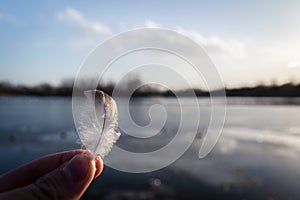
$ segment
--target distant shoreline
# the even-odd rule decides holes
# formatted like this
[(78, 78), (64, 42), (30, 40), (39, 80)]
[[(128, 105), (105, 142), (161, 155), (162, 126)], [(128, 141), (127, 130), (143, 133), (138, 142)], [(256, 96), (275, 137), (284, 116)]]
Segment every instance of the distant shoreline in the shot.
[[(60, 96), (66, 96), (64, 97), (72, 96), (73, 86), (72, 84), (67, 85), (63, 85), (55, 87), (48, 84), (43, 84), (36, 86), (31, 87), (20, 85), (15, 86), (8, 83), (0, 82), (0, 96)], [(264, 86), (246, 87), (229, 89), (225, 89), (226, 93), (226, 96), (231, 97), (300, 97), (300, 84), (296, 85), (289, 83), (284, 85), (276, 86)], [(158, 89), (150, 87), (151, 88), (137, 90), (130, 96), (135, 97), (175, 97), (174, 92), (168, 90), (162, 91)], [(198, 97), (206, 97), (210, 96), (209, 92), (199, 89), (190, 89), (186, 90), (179, 90), (175, 93), (181, 96), (190, 96), (195, 94)], [(107, 85), (102, 87), (99, 86), (97, 89), (101, 90), (111, 95), (114, 88), (114, 85)], [(120, 96), (128, 96), (126, 88), (125, 88)], [(218, 90), (210, 91), (218, 96)]]

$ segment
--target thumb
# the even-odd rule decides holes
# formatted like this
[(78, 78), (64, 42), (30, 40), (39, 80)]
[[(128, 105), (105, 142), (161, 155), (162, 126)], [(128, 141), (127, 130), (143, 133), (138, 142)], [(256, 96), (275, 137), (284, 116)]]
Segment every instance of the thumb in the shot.
[(12, 191), (16, 195), (22, 197), (22, 199), (79, 199), (87, 188), (93, 179), (96, 171), (95, 162), (89, 155), (80, 154), (75, 156), (69, 161), (62, 166), (47, 174), (39, 179), (34, 183), (25, 187)]

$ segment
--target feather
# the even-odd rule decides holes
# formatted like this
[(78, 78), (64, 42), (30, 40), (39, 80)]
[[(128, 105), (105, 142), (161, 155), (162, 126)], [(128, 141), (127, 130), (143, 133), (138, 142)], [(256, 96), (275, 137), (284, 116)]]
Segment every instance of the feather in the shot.
[(100, 155), (102, 158), (108, 154), (112, 147), (115, 142), (119, 139), (120, 135), (118, 128), (118, 116), (116, 103), (110, 96), (103, 92), (98, 90), (89, 90), (84, 92), (84, 94), (87, 98), (85, 102), (84, 107), (80, 109), (80, 115), (77, 130), (82, 143), (86, 149), (90, 150), (94, 155)]

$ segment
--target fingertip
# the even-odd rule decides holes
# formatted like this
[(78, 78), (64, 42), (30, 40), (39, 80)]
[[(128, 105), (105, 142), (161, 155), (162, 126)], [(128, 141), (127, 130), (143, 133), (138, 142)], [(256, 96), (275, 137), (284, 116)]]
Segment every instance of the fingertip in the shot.
[(95, 172), (94, 178), (98, 177), (102, 172), (103, 170), (103, 161), (99, 155), (97, 156), (96, 156), (94, 160), (95, 162), (96, 171)]
[(92, 165), (95, 171), (94, 176), (95, 179), (97, 177), (102, 173), (103, 169), (103, 161), (99, 155), (95, 156), (96, 155), (92, 153), (92, 152), (88, 150), (83, 150), (83, 149), (81, 150), (76, 152), (75, 157), (78, 154), (83, 156), (85, 157), (92, 162)]

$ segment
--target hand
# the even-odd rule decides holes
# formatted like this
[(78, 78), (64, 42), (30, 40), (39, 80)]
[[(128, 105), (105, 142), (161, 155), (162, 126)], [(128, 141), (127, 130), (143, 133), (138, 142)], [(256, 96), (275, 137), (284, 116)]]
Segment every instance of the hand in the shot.
[(79, 199), (85, 191), (94, 178), (95, 178), (101, 174), (103, 167), (103, 163), (100, 157), (93, 158), (88, 150), (76, 150), (72, 151), (64, 152), (49, 155), (31, 162), (0, 176), (0, 199), (75, 199)]

